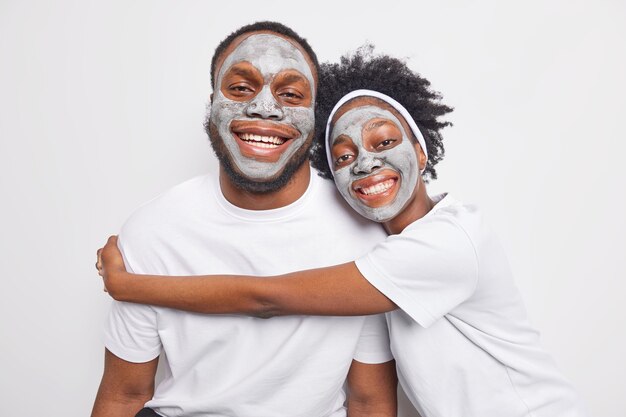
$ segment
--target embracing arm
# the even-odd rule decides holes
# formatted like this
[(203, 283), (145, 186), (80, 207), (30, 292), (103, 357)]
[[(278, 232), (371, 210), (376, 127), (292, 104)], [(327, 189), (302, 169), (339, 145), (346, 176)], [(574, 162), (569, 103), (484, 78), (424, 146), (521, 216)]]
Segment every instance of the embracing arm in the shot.
[(342, 316), (375, 314), (397, 309), (396, 305), (369, 283), (360, 273), (354, 262), (330, 267), (302, 271), (271, 277), (224, 275), (181, 277), (138, 275), (126, 272), (121, 254), (117, 248), (117, 237), (111, 237), (101, 252), (100, 274), (104, 277), (105, 287), (113, 298), (122, 301), (155, 305), (202, 313), (227, 314), (243, 314), (260, 317), (301, 314), (306, 315), (327, 315)]
[(158, 358), (145, 363), (133, 363), (122, 360), (106, 349), (105, 354), (105, 364), (103, 377), (96, 397), (91, 416), (96, 417), (107, 417), (111, 416), (128, 417), (134, 417), (138, 411), (142, 409), (145, 403), (152, 398), (154, 387), (154, 380), (158, 362)]

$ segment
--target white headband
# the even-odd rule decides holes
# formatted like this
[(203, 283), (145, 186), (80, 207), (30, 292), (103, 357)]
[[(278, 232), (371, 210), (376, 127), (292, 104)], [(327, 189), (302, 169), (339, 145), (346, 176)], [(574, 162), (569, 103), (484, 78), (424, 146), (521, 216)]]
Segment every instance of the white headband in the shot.
[(342, 97), (334, 107), (330, 114), (326, 125), (325, 138), (327, 158), (330, 169), (334, 176), (331, 144), (329, 143), (330, 131), (330, 125), (333, 117), (340, 107), (353, 98), (364, 96), (368, 96), (377, 98), (387, 103), (400, 113), (411, 129), (421, 147), (423, 152), (428, 160), (428, 155), (425, 141), (422, 134), (414, 120), (405, 107), (391, 97), (376, 91), (364, 89), (358, 89), (360, 90), (355, 90)]

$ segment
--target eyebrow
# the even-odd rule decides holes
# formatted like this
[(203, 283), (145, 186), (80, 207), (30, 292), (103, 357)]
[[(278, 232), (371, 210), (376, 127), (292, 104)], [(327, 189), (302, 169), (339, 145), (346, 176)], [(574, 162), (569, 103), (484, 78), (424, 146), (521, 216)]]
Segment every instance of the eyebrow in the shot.
[(280, 76), (280, 81), (283, 82), (290, 83), (304, 81), (308, 84), (308, 80), (303, 75), (294, 73), (288, 73)]
[(332, 146), (338, 145), (346, 143), (350, 144), (354, 144), (351, 138), (344, 134), (342, 134), (334, 140)]
[(375, 129), (381, 126), (391, 122), (387, 120), (378, 120), (380, 121), (373, 122), (364, 127), (363, 131), (367, 132), (368, 131)]
[(226, 74), (230, 74), (239, 75), (246, 77), (246, 76), (249, 77), (257, 75), (255, 74), (257, 73), (253, 70), (248, 68), (243, 68), (240, 66), (235, 65), (228, 70)]

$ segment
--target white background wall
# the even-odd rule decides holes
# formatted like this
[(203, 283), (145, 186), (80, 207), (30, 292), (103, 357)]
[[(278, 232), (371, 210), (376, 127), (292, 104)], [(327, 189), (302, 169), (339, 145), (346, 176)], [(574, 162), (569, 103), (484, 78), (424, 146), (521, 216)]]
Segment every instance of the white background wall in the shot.
[[(593, 416), (624, 417), (626, 402), (623, 389), (626, 309), (625, 304), (626, 213), (623, 114), (626, 109), (625, 3), (621, 1), (400, 1), (263, 2), (242, 1), (0, 0), (0, 416), (88, 416), (102, 371), (101, 325), (110, 304), (93, 267), (95, 251), (135, 207), (178, 182), (217, 167), (201, 125), (209, 89), (209, 61), (216, 44), (239, 25), (266, 18), (286, 23), (308, 38), (322, 60), (333, 60), (369, 39), (382, 51), (409, 58), (411, 67), (424, 74), (456, 110), (450, 119), (456, 124), (445, 132), (447, 158), (439, 167), (440, 179), (431, 185), (432, 192), (448, 190), (483, 207), (502, 238), (533, 322), (541, 330), (544, 344), (587, 401)], [(403, 402), (403, 417), (415, 415)]]

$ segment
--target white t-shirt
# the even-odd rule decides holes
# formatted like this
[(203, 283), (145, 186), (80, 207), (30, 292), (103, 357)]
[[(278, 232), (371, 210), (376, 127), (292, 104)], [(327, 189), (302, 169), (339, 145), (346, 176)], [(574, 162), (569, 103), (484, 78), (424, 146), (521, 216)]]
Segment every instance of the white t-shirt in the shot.
[(424, 417), (570, 417), (585, 415), (571, 386), (560, 374), (549, 355), (540, 346), (538, 333), (530, 326), (521, 297), (515, 286), (506, 257), (495, 236), (484, 223), (480, 214), (474, 206), (464, 205), (447, 196), (439, 196), (437, 204), (427, 215), (411, 224), (400, 234), (391, 236), (355, 264), (368, 281), (398, 305), (400, 309), (387, 314), (392, 350), (397, 362), (399, 380), (413, 404)]
[[(154, 398), (145, 405), (165, 416), (294, 417), (345, 416), (343, 385), (353, 358), (363, 363), (381, 363), (392, 359), (384, 316), (347, 317), (291, 316), (267, 320), (237, 315), (206, 315), (130, 303), (114, 302), (105, 329), (105, 345), (114, 355), (131, 362), (146, 362), (160, 355), (164, 359), (165, 379), (156, 387)], [(304, 195), (291, 205), (277, 209), (261, 211), (245, 210), (231, 204), (223, 197), (216, 178), (205, 176), (194, 178), (170, 190), (137, 210), (122, 228), (119, 242), (128, 268), (136, 273), (170, 275), (230, 274), (271, 275), (347, 262), (365, 253), (386, 236), (380, 226), (358, 219), (335, 191), (333, 183), (322, 179), (312, 172), (310, 185)]]

